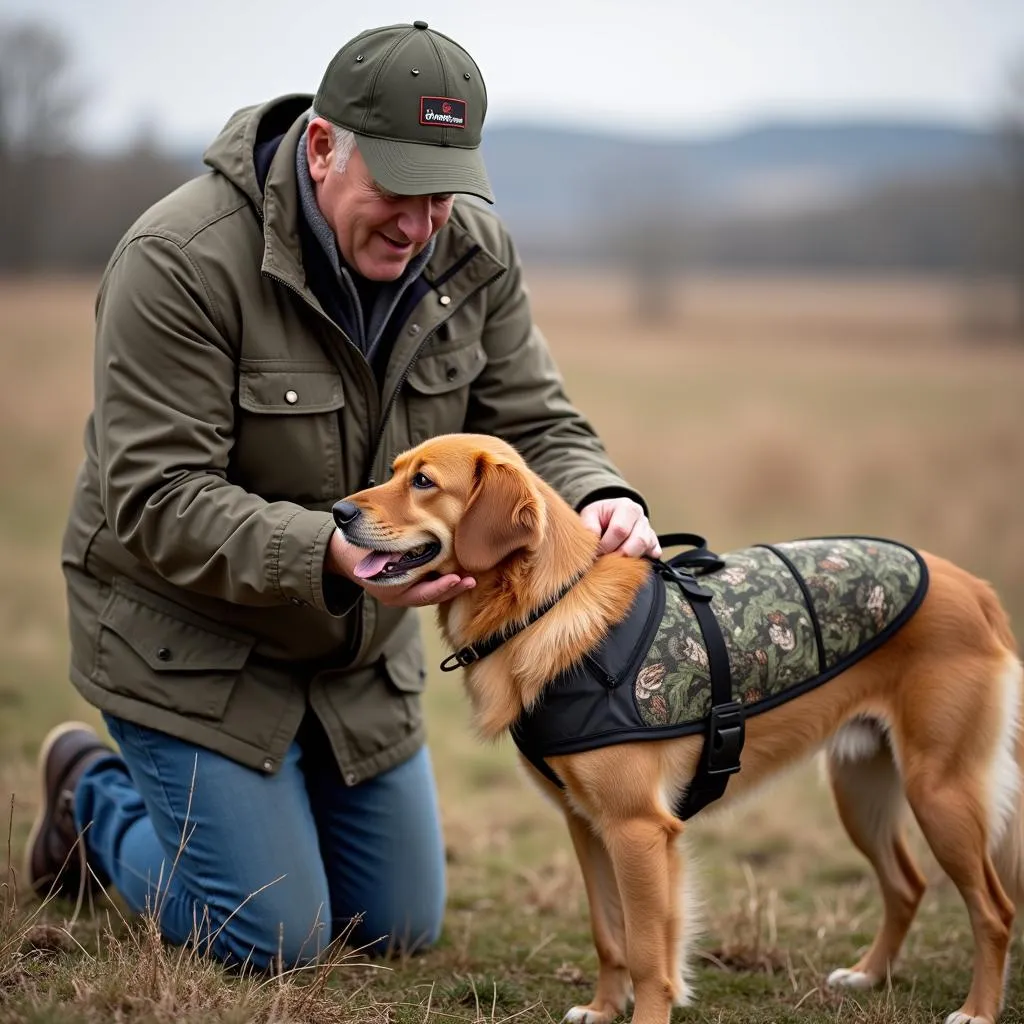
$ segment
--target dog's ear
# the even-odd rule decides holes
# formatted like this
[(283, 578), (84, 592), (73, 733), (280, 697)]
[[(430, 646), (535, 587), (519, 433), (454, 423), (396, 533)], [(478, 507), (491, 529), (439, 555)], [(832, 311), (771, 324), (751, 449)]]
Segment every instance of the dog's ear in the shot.
[(542, 537), (542, 514), (539, 496), (524, 473), (513, 465), (496, 461), (482, 453), (477, 459), (469, 502), (455, 531), (454, 550), (460, 566), (467, 572), (479, 572), (492, 568), (513, 552), (523, 547), (538, 544)]

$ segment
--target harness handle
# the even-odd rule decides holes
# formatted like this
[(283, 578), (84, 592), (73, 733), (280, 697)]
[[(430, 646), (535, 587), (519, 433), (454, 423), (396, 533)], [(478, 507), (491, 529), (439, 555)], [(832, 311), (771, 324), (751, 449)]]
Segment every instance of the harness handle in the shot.
[(718, 571), (725, 567), (725, 562), (720, 556), (708, 549), (706, 539), (696, 534), (682, 532), (659, 535), (658, 540), (663, 549), (675, 547), (686, 546), (690, 549), (662, 562), (671, 569), (681, 569), (694, 576)]

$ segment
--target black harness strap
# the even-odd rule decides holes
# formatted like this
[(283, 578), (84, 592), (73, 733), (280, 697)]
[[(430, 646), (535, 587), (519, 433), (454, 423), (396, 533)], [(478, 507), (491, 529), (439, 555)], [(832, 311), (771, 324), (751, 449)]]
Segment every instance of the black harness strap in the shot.
[(536, 770), (559, 789), (564, 789), (565, 785), (548, 763), (544, 757), (531, 750), (519, 746), (518, 748)]
[(740, 757), (745, 737), (744, 710), (742, 704), (733, 699), (730, 663), (721, 628), (710, 607), (711, 592), (700, 586), (695, 574), (718, 571), (725, 563), (707, 548), (703, 537), (687, 534), (670, 534), (658, 539), (664, 548), (691, 543), (693, 550), (684, 552), (667, 562), (656, 563), (663, 577), (679, 586), (694, 612), (701, 631), (708, 657), (711, 691), (711, 707), (704, 745), (696, 773), (683, 797), (673, 810), (681, 820), (686, 820), (724, 794), (730, 776), (740, 771)]

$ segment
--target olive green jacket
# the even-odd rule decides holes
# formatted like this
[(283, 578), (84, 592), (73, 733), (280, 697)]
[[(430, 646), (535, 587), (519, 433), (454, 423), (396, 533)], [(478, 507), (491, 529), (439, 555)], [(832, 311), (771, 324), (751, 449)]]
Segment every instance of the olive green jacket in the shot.
[[(62, 551), (68, 590), (72, 681), (87, 700), (104, 711), (206, 747), (266, 772), (277, 770), (308, 706), (326, 729), (347, 782), (353, 784), (405, 760), (424, 742), (419, 697), (425, 678), (416, 614), (382, 607), (353, 583), (323, 572), (335, 500), (387, 475), (393, 455), (435, 434), (465, 430), (499, 435), (513, 444), (576, 508), (598, 493), (629, 493), (586, 420), (569, 404), (546, 344), (532, 320), (518, 259), (498, 219), (474, 205), (457, 203), (423, 274), (433, 287), (402, 324), (382, 382), (308, 289), (301, 260), (295, 156), (311, 97), (293, 96), (237, 113), (205, 154), (209, 170), (146, 211), (121, 240), (102, 278), (97, 305), (94, 404)], [(274, 131), (285, 131), (261, 193), (253, 161), (254, 144)]]

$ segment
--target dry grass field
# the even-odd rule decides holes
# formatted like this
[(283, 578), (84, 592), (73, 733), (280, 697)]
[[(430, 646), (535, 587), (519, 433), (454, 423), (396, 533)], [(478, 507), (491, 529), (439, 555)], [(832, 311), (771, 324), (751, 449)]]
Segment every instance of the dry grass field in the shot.
[[(630, 293), (622, 281), (533, 271), (535, 313), (556, 351), (573, 398), (592, 418), (626, 476), (647, 495), (658, 529), (702, 532), (717, 549), (815, 534), (857, 532), (892, 536), (951, 558), (995, 583), (1024, 635), (1024, 344), (965, 334), (958, 290), (936, 281), (681, 281), (675, 322), (657, 328), (630, 322)], [(510, 746), (482, 747), (473, 737), (457, 679), (432, 671), (427, 702), (449, 852), (450, 907), (440, 947), (414, 960), (373, 964), (348, 954), (330, 971), (272, 979), (230, 977), (188, 952), (163, 948), (146, 922), (123, 920), (116, 900), (80, 912), (56, 903), (40, 908), (20, 896), (12, 869), (0, 889), (0, 1022), (342, 1021), (397, 1022), (557, 1021), (570, 1005), (586, 999), (595, 968), (580, 880), (562, 824), (519, 775)], [(967, 991), (970, 959), (968, 921), (956, 893), (925, 856), (931, 885), (898, 971), (883, 992), (854, 996), (829, 993), (821, 982), (831, 967), (849, 964), (871, 937), (880, 912), (871, 877), (835, 821), (827, 793), (811, 764), (738, 811), (694, 823), (692, 845), (703, 879), (705, 928), (695, 973), (699, 1004), (676, 1015), (679, 1021), (923, 1022), (943, 1019)], [(45, 729), (68, 715), (97, 720), (66, 683), (59, 540), (90, 400), (92, 281), (0, 283), (0, 565), (0, 791), (10, 802), (8, 859), (17, 865), (33, 808), (32, 756)], [(1024, 1021), (1024, 983), (1018, 939), (1005, 1020)]]

